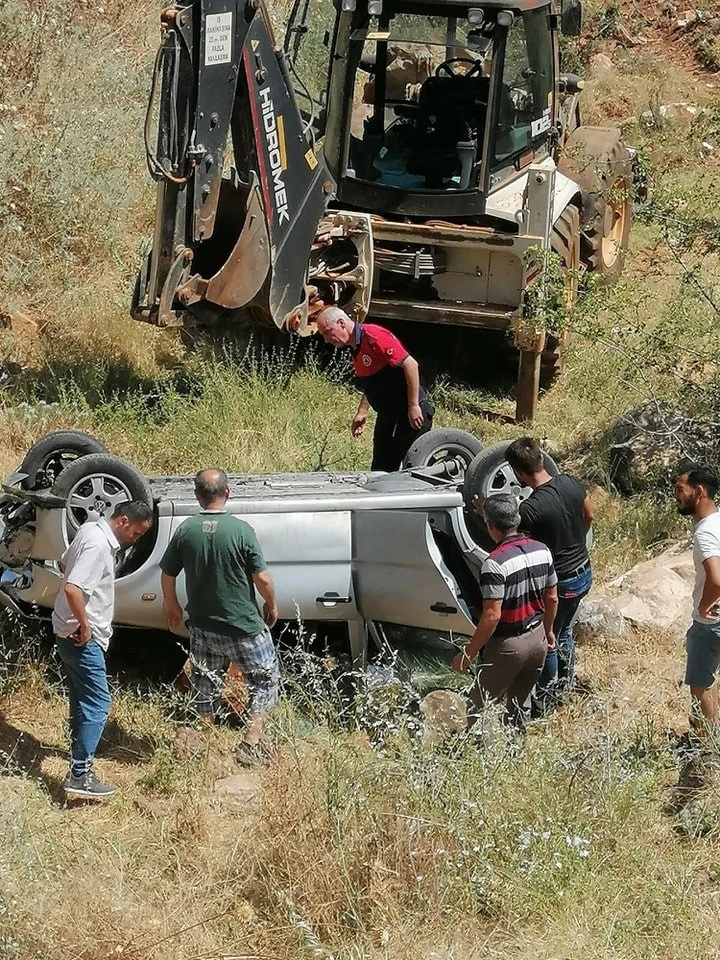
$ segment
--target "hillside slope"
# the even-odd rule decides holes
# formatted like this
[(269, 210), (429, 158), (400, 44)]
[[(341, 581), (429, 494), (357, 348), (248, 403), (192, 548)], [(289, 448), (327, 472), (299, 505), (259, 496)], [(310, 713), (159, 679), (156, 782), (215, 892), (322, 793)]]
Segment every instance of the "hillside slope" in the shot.
[[(581, 650), (586, 693), (551, 720), (535, 726), (524, 751), (502, 734), (487, 750), (463, 741), (437, 747), (416, 740), (402, 691), (369, 696), (345, 729), (337, 729), (335, 692), (315, 663), (289, 685), (270, 732), (279, 756), (271, 770), (240, 784), (240, 799), (217, 792), (216, 781), (236, 772), (230, 757), (237, 732), (220, 726), (203, 739), (184, 730), (185, 708), (177, 693), (119, 680), (101, 771), (121, 787), (119, 800), (106, 808), (65, 809), (57, 800), (65, 765), (64, 702), (52, 661), (35, 654), (32, 631), (5, 620), (0, 672), (0, 958), (24, 960), (187, 960), (324, 957), (430, 960), (492, 958), (674, 960), (720, 956), (717, 859), (719, 815), (712, 798), (682, 814), (673, 803), (679, 761), (666, 732), (685, 723), (681, 638), (661, 634), (599, 641)], [(96, 432), (112, 450), (152, 472), (191, 471), (212, 460), (237, 470), (352, 468), (368, 463), (368, 441), (354, 442), (346, 429), (355, 403), (342, 362), (322, 372), (322, 356), (296, 365), (293, 350), (264, 351), (229, 340), (188, 348), (176, 335), (137, 325), (127, 315), (130, 287), (152, 228), (153, 187), (144, 165), (142, 123), (157, 35), (157, 9), (140, 0), (4, 0), (0, 16), (0, 314), (28, 320), (0, 332), (3, 357), (25, 368), (0, 387), (0, 472), (14, 467), (32, 441), (49, 429), (72, 424)], [(699, 66), (693, 34), (707, 25), (680, 32), (659, 8), (629, 2), (586, 10), (586, 36), (565, 50), (566, 65), (588, 74), (585, 109), (589, 122), (621, 124), (627, 141), (638, 147), (653, 185), (652, 205), (638, 212), (625, 273), (616, 288), (590, 290), (575, 318), (566, 374), (542, 398), (536, 432), (586, 471), (598, 513), (595, 567), (600, 577), (612, 576), (686, 532), (664, 488), (624, 501), (607, 478), (607, 426), (634, 403), (659, 395), (714, 423), (718, 358), (716, 186), (720, 161), (720, 80)], [(489, 442), (519, 430), (488, 416), (512, 412), (511, 383), (460, 383), (447, 372), (432, 384), (440, 424), (463, 426)], [(685, 102), (698, 110), (675, 122), (660, 107)]]

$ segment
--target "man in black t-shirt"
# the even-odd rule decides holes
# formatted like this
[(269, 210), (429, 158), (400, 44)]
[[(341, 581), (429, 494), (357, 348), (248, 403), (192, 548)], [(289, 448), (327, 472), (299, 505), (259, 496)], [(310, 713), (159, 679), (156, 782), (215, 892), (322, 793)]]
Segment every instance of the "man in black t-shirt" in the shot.
[(507, 452), (507, 460), (522, 485), (531, 487), (533, 492), (520, 506), (521, 530), (548, 547), (552, 555), (558, 579), (558, 608), (554, 623), (556, 649), (549, 652), (535, 692), (540, 708), (548, 706), (556, 696), (569, 690), (574, 679), (575, 656), (573, 625), (581, 599), (589, 592), (592, 582), (592, 573), (587, 547), (587, 535), (593, 519), (592, 505), (580, 480), (563, 473), (553, 478), (544, 468), (542, 451), (537, 441), (529, 436), (513, 441)]

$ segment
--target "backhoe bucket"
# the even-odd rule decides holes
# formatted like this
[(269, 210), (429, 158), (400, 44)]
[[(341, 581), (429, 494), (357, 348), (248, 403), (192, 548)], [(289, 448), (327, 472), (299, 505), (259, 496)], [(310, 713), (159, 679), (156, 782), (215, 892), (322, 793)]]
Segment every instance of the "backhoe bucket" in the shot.
[[(181, 325), (188, 309), (203, 324), (234, 318), (241, 308), (253, 306), (268, 314), (279, 328), (292, 317), (306, 316), (306, 277), (309, 252), (334, 185), (322, 159), (317, 157), (305, 136), (303, 120), (296, 103), (282, 49), (276, 46), (262, 2), (245, 5), (238, 0), (197, 0), (188, 6), (163, 10), (163, 34), (148, 111), (150, 119), (159, 97), (156, 154), (148, 149), (148, 166), (159, 183), (153, 245), (137, 280), (131, 313), (135, 318), (164, 326)], [(232, 166), (227, 151), (232, 144)]]

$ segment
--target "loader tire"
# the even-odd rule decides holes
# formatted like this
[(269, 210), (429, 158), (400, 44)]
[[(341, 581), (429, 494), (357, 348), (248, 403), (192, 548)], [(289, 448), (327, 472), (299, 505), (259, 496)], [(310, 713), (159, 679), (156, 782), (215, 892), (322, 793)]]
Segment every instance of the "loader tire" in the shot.
[[(576, 304), (578, 293), (578, 281), (580, 265), (580, 220), (578, 208), (570, 204), (562, 213), (553, 227), (550, 243), (552, 251), (560, 256), (566, 271), (566, 305), (569, 310)], [(541, 359), (540, 386), (547, 389), (561, 374), (564, 366), (564, 354), (568, 336), (568, 331), (555, 332), (549, 331), (546, 336), (546, 340)]]
[(623, 142), (616, 142), (609, 151), (600, 157), (596, 163), (597, 178), (593, 189), (584, 202), (585, 227), (581, 236), (581, 259), (589, 272), (599, 275), (603, 283), (615, 282), (623, 270), (632, 222), (633, 175), (631, 158)]

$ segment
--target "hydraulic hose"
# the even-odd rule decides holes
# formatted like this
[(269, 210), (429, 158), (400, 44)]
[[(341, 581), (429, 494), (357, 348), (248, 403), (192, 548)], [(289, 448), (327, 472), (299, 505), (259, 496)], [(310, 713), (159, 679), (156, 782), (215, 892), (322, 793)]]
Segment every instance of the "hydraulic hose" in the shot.
[[(186, 160), (188, 172), (181, 177), (171, 172), (172, 168), (179, 169), (187, 152), (178, 141), (177, 114), (177, 95), (179, 79), (179, 66), (180, 46), (175, 30), (168, 30), (163, 38), (155, 58), (150, 95), (144, 123), (144, 140), (147, 164), (151, 177), (157, 181), (164, 179), (176, 185), (182, 185), (188, 182), (196, 165), (194, 160)], [(168, 169), (155, 154), (151, 146), (151, 125), (162, 75), (163, 59), (168, 52), (173, 56), (172, 71), (169, 82), (170, 109), (168, 123), (168, 133), (174, 156), (167, 158)], [(173, 48), (168, 47), (169, 39), (172, 35)]]

